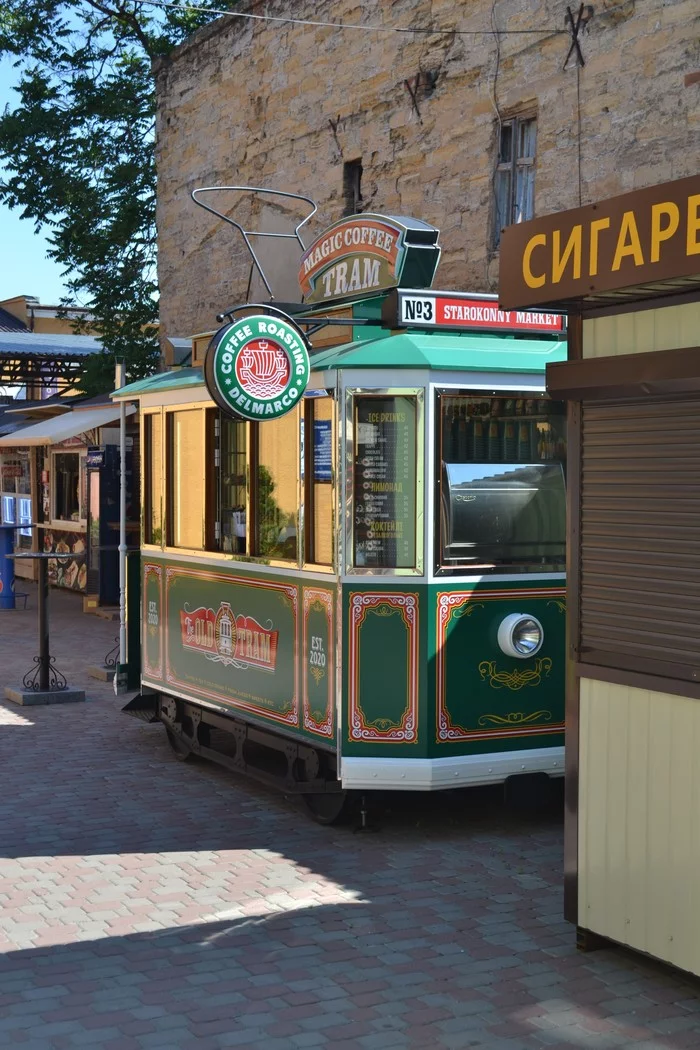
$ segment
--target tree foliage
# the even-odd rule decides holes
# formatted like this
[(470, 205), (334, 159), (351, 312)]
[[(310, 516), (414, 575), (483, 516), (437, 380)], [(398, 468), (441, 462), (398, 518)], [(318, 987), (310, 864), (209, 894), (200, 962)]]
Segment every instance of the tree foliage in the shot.
[[(154, 132), (155, 94), (152, 64), (212, 17), (203, 12), (163, 10), (137, 0), (0, 0), (0, 61), (14, 60), (18, 75), (18, 104), (0, 114), (0, 160), (5, 170), (0, 199), (48, 233), (49, 255), (63, 266), (69, 293), (63, 303), (78, 301), (92, 310), (106, 352), (90, 360), (82, 388), (90, 394), (111, 388), (115, 359), (126, 359), (128, 380), (154, 372), (159, 355), (153, 326), (157, 319)], [(223, 5), (199, 0), (200, 7)]]

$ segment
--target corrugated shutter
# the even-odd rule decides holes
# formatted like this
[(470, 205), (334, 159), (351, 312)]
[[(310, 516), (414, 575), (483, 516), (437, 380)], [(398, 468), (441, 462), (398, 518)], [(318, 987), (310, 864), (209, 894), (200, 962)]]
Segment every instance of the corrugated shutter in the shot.
[(700, 399), (648, 399), (582, 402), (581, 465), (581, 513), (580, 592), (578, 661), (700, 681)]

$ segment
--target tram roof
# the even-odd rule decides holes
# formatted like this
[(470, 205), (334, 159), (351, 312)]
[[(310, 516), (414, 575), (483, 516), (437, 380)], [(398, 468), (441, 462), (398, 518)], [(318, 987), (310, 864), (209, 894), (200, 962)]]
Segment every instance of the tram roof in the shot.
[(313, 354), (311, 360), (313, 372), (349, 368), (403, 368), (460, 371), (544, 372), (548, 363), (567, 360), (566, 339), (526, 339), (508, 336), (488, 336), (473, 334), (403, 332), (392, 336), (345, 344)]
[[(564, 339), (524, 339), (520, 337), (430, 332), (405, 332), (366, 340), (358, 340), (311, 354), (311, 367), (314, 372), (354, 368), (397, 368), (433, 370), (544, 373), (547, 363), (567, 360), (567, 345)], [(112, 397), (136, 397), (144, 394), (201, 386), (204, 380), (201, 368), (188, 367), (157, 374), (127, 385), (113, 392)]]
[(111, 398), (125, 397), (130, 398), (155, 391), (170, 390), (202, 385), (204, 381), (202, 369), (193, 367), (188, 367), (160, 373), (126, 385), (112, 392)]

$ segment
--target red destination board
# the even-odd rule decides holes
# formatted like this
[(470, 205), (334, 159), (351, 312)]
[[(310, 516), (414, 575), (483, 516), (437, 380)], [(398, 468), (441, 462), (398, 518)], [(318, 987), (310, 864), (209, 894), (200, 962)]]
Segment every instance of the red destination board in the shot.
[(565, 331), (565, 315), (544, 311), (504, 310), (500, 308), (497, 299), (476, 297), (468, 295), (414, 292), (398, 290), (397, 321), (399, 327), (440, 327), (445, 328), (545, 332), (557, 333)]

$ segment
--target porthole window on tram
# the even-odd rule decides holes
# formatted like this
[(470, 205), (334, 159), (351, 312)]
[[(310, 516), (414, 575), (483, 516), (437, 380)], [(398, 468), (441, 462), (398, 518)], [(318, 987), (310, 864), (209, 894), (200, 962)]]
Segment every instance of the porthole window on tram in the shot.
[(218, 527), (218, 549), (227, 553), (245, 554), (247, 549), (247, 525), (246, 514), (248, 453), (246, 440), (247, 424), (221, 413), (215, 421), (215, 440), (218, 439), (218, 491), (216, 495), (218, 503), (217, 517)]
[(163, 435), (161, 414), (153, 414), (144, 415), (144, 440), (146, 481), (145, 490), (144, 525), (144, 539), (147, 544), (162, 545), (163, 468), (162, 463)]
[(565, 495), (566, 423), (565, 406), (541, 396), (522, 397), (503, 395), (491, 398), (445, 391), (439, 398), (439, 438), (441, 487), (439, 567), (442, 572), (457, 571), (491, 572), (510, 569), (528, 572), (565, 571)]
[(299, 512), (299, 470), (300, 412), (298, 408), (283, 416), (257, 425), (256, 502), (256, 555), (272, 560), (297, 561)]
[(168, 485), (169, 489), (169, 541), (172, 546), (193, 549), (203, 549), (205, 493), (205, 483), (203, 465), (205, 458), (204, 427), (204, 412), (198, 408), (168, 413), (169, 455)]
[(307, 488), (307, 504), (306, 515), (308, 538), (306, 560), (317, 565), (331, 566), (333, 562), (334, 525), (333, 520), (333, 456), (333, 398), (329, 397), (306, 398), (305, 430), (308, 447), (306, 462), (309, 480)]

